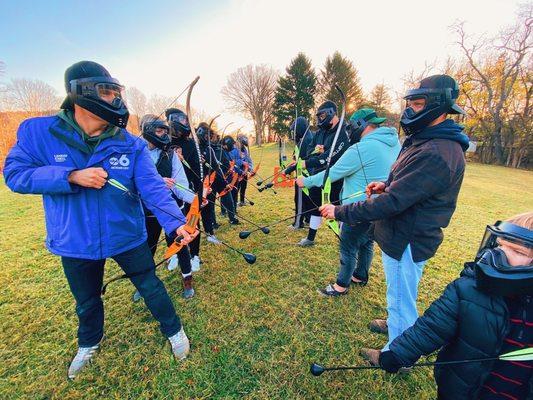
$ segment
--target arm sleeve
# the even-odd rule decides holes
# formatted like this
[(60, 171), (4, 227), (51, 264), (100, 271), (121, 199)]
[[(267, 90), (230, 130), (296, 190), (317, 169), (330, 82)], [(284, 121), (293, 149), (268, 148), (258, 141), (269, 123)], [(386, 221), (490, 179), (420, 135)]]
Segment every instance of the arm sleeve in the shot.
[(25, 194), (68, 194), (77, 193), (81, 187), (68, 183), (69, 174), (76, 168), (69, 166), (59, 166), (47, 165), (41, 160), (34, 155), (35, 151), (32, 147), (32, 142), (28, 128), (27, 123), (22, 123), (17, 133), (17, 142), (8, 154), (5, 162), (3, 174), (6, 184), (12, 191)]
[(421, 153), (409, 161), (398, 170), (393, 179), (389, 178), (390, 184), (381, 195), (359, 202), (335, 207), (335, 217), (340, 221), (352, 224), (359, 222), (368, 222), (376, 220), (389, 218), (401, 213), (415, 204), (428, 198), (446, 189), (449, 181), (449, 168), (441, 157), (430, 154)]
[[(335, 182), (353, 174), (361, 170), (362, 166), (361, 162), (358, 156), (357, 151), (356, 145), (352, 146), (345, 151), (334, 165), (330, 168), (329, 175), (332, 182)], [(317, 174), (304, 178), (304, 183), (306, 187), (321, 187), (323, 182), (325, 171), (322, 171)], [(365, 158), (364, 150), (360, 148), (361, 152), (361, 160)]]
[(416, 362), (421, 355), (428, 355), (450, 342), (457, 334), (459, 323), (459, 305), (460, 301), (457, 288), (458, 282), (462, 279), (469, 279), (467, 278), (459, 278), (447, 286), (443, 294), (436, 300), (431, 305), (422, 316), (417, 319), (414, 325), (406, 330), (391, 343), (390, 349), (403, 366), (409, 366)]
[[(190, 187), (183, 165), (175, 153), (172, 158), (172, 179), (177, 183), (186, 188)], [(175, 186), (171, 189), (178, 199), (185, 201), (187, 203), (191, 204), (195, 196), (191, 191), (178, 188)]]
[(158, 173), (145, 145), (143, 145), (135, 160), (134, 171), (134, 181), (141, 198), (146, 206), (155, 216), (167, 234), (171, 234), (179, 227), (185, 224), (186, 219), (172, 197), (162, 178)]

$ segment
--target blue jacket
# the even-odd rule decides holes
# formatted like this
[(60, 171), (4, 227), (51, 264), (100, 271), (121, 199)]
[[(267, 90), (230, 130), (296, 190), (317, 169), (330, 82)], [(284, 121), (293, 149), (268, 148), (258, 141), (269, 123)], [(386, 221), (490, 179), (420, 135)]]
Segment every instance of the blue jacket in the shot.
[[(91, 154), (79, 133), (57, 116), (28, 119), (20, 125), (17, 135), (18, 141), (7, 156), (4, 169), (5, 182), (11, 190), (19, 193), (42, 194), (45, 213), (47, 235), (46, 246), (54, 255), (90, 259), (104, 259), (134, 248), (147, 240), (143, 210), (140, 200), (131, 196), (108, 184), (99, 190), (71, 184), (67, 180), (71, 171), (93, 167), (101, 167), (108, 172), (108, 178), (114, 178), (147, 201), (147, 208), (153, 212), (168, 234), (186, 222), (184, 217), (156, 169), (144, 142), (122, 129), (113, 136), (102, 140)], [(155, 203), (160, 210), (150, 205)]]
[[(367, 184), (373, 181), (385, 181), (389, 173), (392, 165), (396, 159), (400, 151), (401, 147), (396, 129), (389, 127), (379, 127), (363, 137), (360, 142), (349, 147), (342, 155), (335, 164), (331, 166), (329, 176), (332, 182), (334, 182), (344, 178), (343, 188), (340, 199), (343, 199), (343, 204), (353, 203), (357, 201), (365, 200), (366, 196), (365, 193), (346, 199), (345, 198), (355, 193), (363, 191), (366, 189)], [(325, 170), (319, 173), (303, 179), (306, 187), (322, 186)]]
[(235, 162), (234, 170), (236, 171), (239, 175), (242, 174), (243, 168), (243, 161), (240, 154), (240, 150), (235, 147), (229, 152), (227, 152), (228, 156), (229, 159)]

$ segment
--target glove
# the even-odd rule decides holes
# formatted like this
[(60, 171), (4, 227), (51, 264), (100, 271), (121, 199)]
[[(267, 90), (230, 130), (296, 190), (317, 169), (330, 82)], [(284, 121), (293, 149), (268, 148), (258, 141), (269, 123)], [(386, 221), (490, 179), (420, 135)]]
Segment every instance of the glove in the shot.
[(379, 364), (381, 368), (387, 372), (392, 373), (397, 373), (402, 366), (403, 366), (398, 360), (392, 351), (388, 350), (381, 353), (379, 357)]

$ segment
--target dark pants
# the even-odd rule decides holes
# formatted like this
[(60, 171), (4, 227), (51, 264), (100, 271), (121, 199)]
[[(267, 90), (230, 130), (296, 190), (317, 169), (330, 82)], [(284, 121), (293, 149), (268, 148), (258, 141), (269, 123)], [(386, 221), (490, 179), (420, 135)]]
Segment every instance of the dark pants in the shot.
[(201, 209), (202, 223), (205, 231), (210, 234), (214, 234), (213, 224), (216, 223), (215, 214), (215, 204), (216, 194), (214, 191), (207, 195), (208, 203)]
[[(319, 187), (312, 187), (309, 191), (310, 195), (309, 196), (311, 206), (310, 215), (320, 216), (320, 212), (318, 209), (322, 204), (322, 189)], [(339, 204), (340, 197), (340, 193), (342, 189), (343, 183), (343, 179), (332, 183), (330, 197), (330, 203), (335, 205)]]
[(295, 206), (295, 218), (292, 226), (299, 227), (303, 227), (304, 221), (309, 222), (310, 216), (309, 210), (312, 209), (311, 202), (308, 196), (304, 193), (302, 188), (295, 184), (294, 202)]
[[(162, 229), (161, 225), (159, 223), (156, 218), (152, 215), (153, 216), (145, 216), (145, 223), (147, 231), (147, 242), (153, 257), (154, 257), (157, 249), (157, 246)], [(190, 258), (191, 258), (189, 250), (187, 246), (184, 246), (177, 254), (177, 256), (182, 274), (186, 275), (187, 274), (191, 273), (191, 263)], [(165, 235), (167, 246), (170, 246), (173, 242), (171, 238)]]
[[(64, 272), (70, 287), (71, 292), (76, 301), (76, 311), (79, 320), (78, 337), (78, 343), (80, 347), (90, 347), (99, 343), (103, 337), (104, 319), (104, 310), (101, 295), (103, 280), (105, 260), (92, 260), (67, 257), (61, 257)], [(131, 281), (144, 299), (146, 305), (154, 317), (160, 324), (160, 331), (167, 337), (172, 336), (181, 330), (181, 323), (170, 298), (163, 284), (155, 274), (155, 264), (147, 242), (140, 246), (112, 257), (119, 265), (126, 274), (133, 274), (148, 269), (150, 271), (131, 277)]]
[(245, 178), (239, 183), (239, 187), (240, 201), (242, 203), (244, 203), (246, 198), (245, 196), (247, 187), (247, 179)]
[(234, 208), (236, 214), (236, 209), (238, 201), (238, 186), (235, 186), (231, 191), (231, 195), (235, 209)]
[(232, 191), (227, 193), (227, 194), (220, 198), (220, 202), (222, 210), (227, 213), (227, 215), (230, 221), (234, 220), (236, 212), (235, 208), (235, 204), (233, 200), (232, 189)]
[(350, 281), (352, 276), (366, 283), (368, 280), (368, 274), (373, 256), (373, 241), (370, 235), (370, 223), (362, 223), (352, 226), (343, 223), (340, 238), (340, 269), (337, 278), (337, 284), (342, 287), (347, 288), (350, 286)]

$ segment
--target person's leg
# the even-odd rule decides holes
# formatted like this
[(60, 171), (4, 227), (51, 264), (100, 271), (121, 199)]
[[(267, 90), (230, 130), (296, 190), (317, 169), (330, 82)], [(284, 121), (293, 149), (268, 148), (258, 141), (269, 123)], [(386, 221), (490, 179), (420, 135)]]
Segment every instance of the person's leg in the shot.
[(382, 351), (387, 351), (391, 342), (405, 330), (414, 324), (418, 316), (416, 303), (418, 287), (426, 261), (418, 262), (413, 262), (410, 245), (408, 245), (403, 254), (401, 260), (396, 260), (382, 252), (383, 263), (387, 285), (387, 310), (388, 314), (387, 321), (389, 339)]
[(296, 228), (303, 228), (303, 221), (304, 215), (302, 214), (303, 212), (303, 192), (301, 188), (296, 184), (294, 184), (294, 188), (295, 190), (294, 194), (295, 214), (295, 218), (293, 223), (293, 227)]
[(191, 256), (188, 247), (184, 246), (177, 254), (182, 275), (184, 288), (183, 297), (187, 299), (193, 297), (195, 293), (193, 286), (193, 281), (191, 261)]
[(360, 251), (360, 247), (368, 241), (367, 233), (368, 229), (368, 224), (360, 224), (353, 226), (347, 224), (343, 224), (341, 229), (340, 252), (340, 268), (336, 283), (336, 290), (345, 290), (349, 288), (352, 276), (356, 268), (356, 264), (358, 260), (358, 254)]
[(310, 189), (310, 198), (311, 204), (314, 204), (314, 206), (310, 212), (311, 215), (310, 220), (310, 225), (307, 237), (298, 243), (302, 246), (309, 246), (314, 244), (314, 240), (316, 236), (317, 231), (320, 226), (322, 222), (322, 218), (319, 211), (317, 207), (321, 204), (321, 188), (314, 187)]
[(150, 215), (145, 217), (145, 224), (147, 232), (147, 242), (151, 252), (152, 256), (154, 256), (157, 250), (157, 247), (162, 228), (154, 215)]
[(104, 312), (103, 303), (101, 297), (105, 260), (91, 260), (66, 257), (61, 258), (64, 272), (72, 294), (76, 302), (76, 312), (79, 320), (78, 331), (78, 345), (81, 347), (91, 347), (97, 345), (101, 340), (103, 336), (104, 324)]
[[(160, 324), (160, 331), (167, 337), (171, 337), (180, 331), (181, 327), (181, 323), (165, 287), (159, 278), (155, 275), (155, 264), (148, 247), (147, 242), (137, 247), (128, 251), (119, 254), (113, 257), (126, 274), (133, 275), (130, 279), (141, 295), (144, 299), (146, 305), (154, 317)], [(139, 272), (146, 271), (142, 273)]]
[(372, 238), (371, 227), (371, 223), (359, 224), (361, 231), (358, 251), (356, 259), (356, 267), (352, 276), (355, 279), (352, 281), (365, 285), (369, 278), (369, 271), (373, 257), (374, 251), (374, 242)]
[(240, 183), (239, 194), (240, 192), (240, 202), (244, 204), (246, 199), (246, 195), (245, 197), (247, 186), (247, 180), (245, 177)]
[(221, 205), (222, 209), (226, 211), (230, 222), (235, 220), (236, 219), (235, 214), (235, 209), (233, 201), (233, 198), (231, 193), (227, 193), (227, 194), (220, 198), (221, 202)]
[(357, 256), (356, 267), (352, 277), (354, 282), (364, 285), (368, 282), (369, 278), (369, 271), (372, 261), (374, 253), (374, 242), (372, 239), (368, 239), (367, 241), (360, 246)]
[(238, 192), (239, 188), (237, 183), (236, 186), (231, 190), (231, 194), (235, 208), (234, 209), (235, 213), (236, 211), (236, 210), (238, 202)]
[[(208, 202), (201, 210), (202, 224), (204, 229), (207, 233), (212, 234), (214, 233), (213, 228), (213, 212), (211, 211), (215, 210), (210, 206), (214, 205), (210, 202)], [(207, 199), (211, 201), (212, 201), (209, 194), (206, 198)]]

